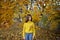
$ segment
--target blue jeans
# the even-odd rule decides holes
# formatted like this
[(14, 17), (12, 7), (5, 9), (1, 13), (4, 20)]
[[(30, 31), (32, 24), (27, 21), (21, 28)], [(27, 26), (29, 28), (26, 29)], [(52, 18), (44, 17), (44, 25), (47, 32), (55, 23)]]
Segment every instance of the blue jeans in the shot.
[(26, 33), (25, 36), (25, 40), (32, 40), (33, 34), (31, 33)]

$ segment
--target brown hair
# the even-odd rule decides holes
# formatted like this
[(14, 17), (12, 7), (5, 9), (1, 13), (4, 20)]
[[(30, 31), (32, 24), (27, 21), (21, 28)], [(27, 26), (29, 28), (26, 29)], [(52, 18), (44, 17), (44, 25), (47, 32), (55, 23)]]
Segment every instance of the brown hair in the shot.
[(31, 14), (27, 14), (26, 18), (26, 22), (30, 21), (29, 20), (29, 15), (31, 17), (31, 21), (32, 21), (32, 17)]

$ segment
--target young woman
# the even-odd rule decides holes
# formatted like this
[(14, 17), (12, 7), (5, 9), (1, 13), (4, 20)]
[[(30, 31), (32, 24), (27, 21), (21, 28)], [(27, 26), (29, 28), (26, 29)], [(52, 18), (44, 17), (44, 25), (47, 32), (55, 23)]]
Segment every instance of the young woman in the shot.
[(32, 21), (32, 16), (29, 14), (27, 14), (26, 21), (23, 26), (23, 39), (26, 40), (33, 40), (33, 39), (35, 35), (35, 26), (33, 22)]

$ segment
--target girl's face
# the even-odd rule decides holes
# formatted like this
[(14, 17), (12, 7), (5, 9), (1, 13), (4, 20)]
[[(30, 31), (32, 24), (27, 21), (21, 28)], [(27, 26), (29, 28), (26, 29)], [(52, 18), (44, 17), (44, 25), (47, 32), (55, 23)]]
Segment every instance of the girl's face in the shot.
[(29, 21), (31, 21), (31, 17), (29, 15)]

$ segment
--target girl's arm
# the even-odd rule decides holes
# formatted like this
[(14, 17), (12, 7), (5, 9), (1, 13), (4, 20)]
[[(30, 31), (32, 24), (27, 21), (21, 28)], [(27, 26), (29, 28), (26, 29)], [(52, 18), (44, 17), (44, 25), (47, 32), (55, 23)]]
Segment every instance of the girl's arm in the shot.
[(35, 25), (33, 23), (33, 39), (35, 36)]
[(23, 37), (25, 40), (25, 23), (23, 26)]

